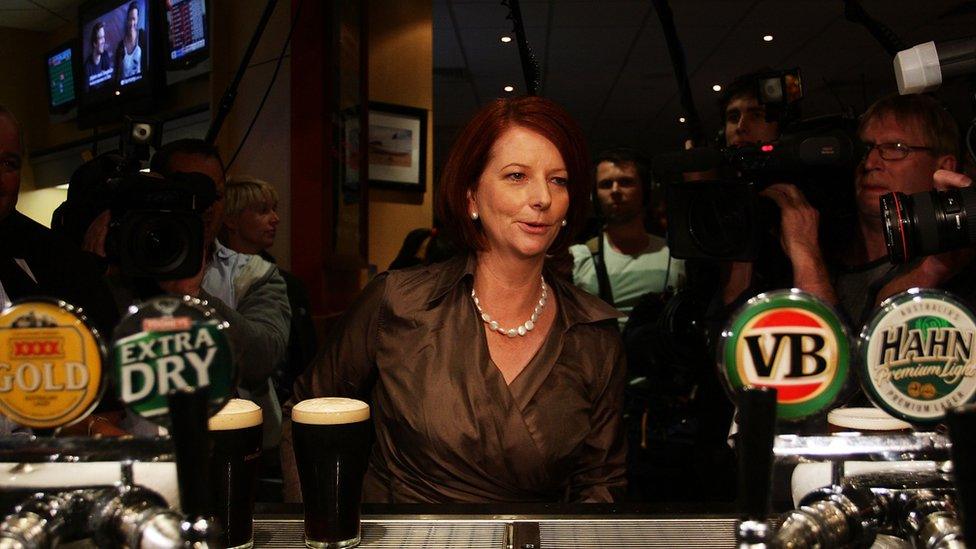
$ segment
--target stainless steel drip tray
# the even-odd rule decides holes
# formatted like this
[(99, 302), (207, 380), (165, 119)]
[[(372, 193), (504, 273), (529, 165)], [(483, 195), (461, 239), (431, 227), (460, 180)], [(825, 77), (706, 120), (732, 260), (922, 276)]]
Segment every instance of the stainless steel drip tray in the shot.
[[(360, 547), (402, 549), (426, 548), (523, 549), (577, 549), (614, 547), (639, 549), (650, 548), (697, 547), (705, 548), (734, 547), (735, 520), (728, 518), (627, 519), (590, 517), (582, 518), (531, 518), (499, 517), (483, 518), (461, 517), (457, 518), (431, 517), (378, 518), (364, 517), (362, 529), (363, 539)], [(302, 519), (259, 519), (255, 520), (254, 547), (283, 548), (304, 548)], [(519, 535), (520, 530), (534, 531), (537, 527), (539, 545), (522, 543), (528, 538)]]

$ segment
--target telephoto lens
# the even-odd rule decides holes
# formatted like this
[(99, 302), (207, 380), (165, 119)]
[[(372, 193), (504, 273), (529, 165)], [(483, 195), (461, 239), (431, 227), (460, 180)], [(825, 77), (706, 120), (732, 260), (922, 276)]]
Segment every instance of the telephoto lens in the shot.
[(976, 213), (976, 189), (967, 187), (940, 191), (925, 191), (908, 195), (898, 192), (885, 194), (881, 198), (881, 212), (885, 239), (890, 261), (897, 264), (908, 262), (916, 258), (958, 249), (976, 243), (976, 222), (969, 223), (968, 212)]

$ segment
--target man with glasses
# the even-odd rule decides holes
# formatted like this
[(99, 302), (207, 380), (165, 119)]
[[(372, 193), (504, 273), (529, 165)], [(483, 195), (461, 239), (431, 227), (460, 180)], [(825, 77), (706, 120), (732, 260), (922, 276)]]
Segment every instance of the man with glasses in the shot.
[[(831, 265), (832, 283), (837, 302), (853, 326), (859, 326), (873, 307), (887, 297), (914, 286), (943, 288), (970, 295), (973, 284), (959, 276), (973, 266), (973, 250), (961, 250), (932, 256), (901, 266), (892, 265), (888, 259), (880, 208), (880, 197), (888, 192), (917, 193), (947, 186), (958, 166), (959, 144), (958, 127), (948, 112), (932, 97), (924, 95), (892, 95), (875, 102), (861, 118), (858, 135), (866, 154), (857, 168), (855, 183), (857, 210), (856, 234), (842, 244)], [(783, 245), (789, 255), (790, 248), (816, 232), (816, 224), (812, 229), (784, 231)], [(822, 266), (813, 266), (799, 275), (826, 285)], [(933, 179), (938, 170), (944, 170), (937, 179)], [(790, 197), (779, 202), (789, 205)]]

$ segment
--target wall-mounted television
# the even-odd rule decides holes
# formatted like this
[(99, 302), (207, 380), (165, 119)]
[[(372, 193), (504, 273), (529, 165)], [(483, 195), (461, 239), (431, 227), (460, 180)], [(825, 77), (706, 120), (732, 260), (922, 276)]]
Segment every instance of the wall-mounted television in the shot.
[(50, 112), (58, 114), (63, 114), (75, 106), (77, 101), (78, 53), (73, 40), (50, 51), (45, 57), (45, 70), (49, 100), (48, 104)]
[(209, 55), (209, 34), (207, 0), (167, 0), (165, 18), (168, 38), (167, 45), (167, 69), (172, 70), (178, 70), (188, 68), (206, 59)]
[(79, 8), (81, 59), (79, 94), (79, 123), (82, 127), (118, 121), (122, 114), (144, 114), (152, 110), (157, 95), (161, 90), (161, 81), (164, 77), (157, 45), (160, 26), (154, 0), (90, 0)]

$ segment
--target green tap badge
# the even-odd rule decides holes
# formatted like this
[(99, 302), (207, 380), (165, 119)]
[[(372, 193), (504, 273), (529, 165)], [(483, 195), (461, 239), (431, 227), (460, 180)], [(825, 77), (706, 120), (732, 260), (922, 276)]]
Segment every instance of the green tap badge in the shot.
[(943, 420), (946, 409), (972, 402), (976, 393), (976, 363), (973, 345), (976, 332), (976, 317), (955, 297), (945, 291), (915, 288), (885, 300), (863, 328), (859, 340), (861, 380), (865, 390), (876, 404), (894, 416), (919, 425), (933, 424)]
[(796, 289), (768, 292), (752, 298), (734, 314), (722, 334), (717, 362), (731, 393), (744, 386), (770, 387), (777, 390), (777, 416), (785, 420), (799, 420), (824, 411), (833, 403), (847, 379), (850, 351), (846, 328), (829, 306), (814, 296)]
[(187, 296), (181, 297), (157, 297), (142, 304), (130, 307), (129, 312), (116, 329), (112, 352), (112, 360), (119, 400), (140, 415), (163, 425), (168, 425), (167, 395), (174, 390), (210, 386), (211, 413), (215, 413), (232, 394), (234, 377), (233, 358), (227, 335), (228, 323), (219, 318), (214, 310), (198, 299)]

